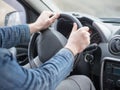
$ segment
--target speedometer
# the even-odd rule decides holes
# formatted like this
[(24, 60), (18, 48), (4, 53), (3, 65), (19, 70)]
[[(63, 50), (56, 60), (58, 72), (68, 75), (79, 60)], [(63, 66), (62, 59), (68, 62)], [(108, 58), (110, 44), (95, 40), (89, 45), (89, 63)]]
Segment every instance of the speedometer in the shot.
[(94, 43), (99, 44), (101, 42), (101, 38), (99, 34), (100, 33), (95, 33), (91, 34), (90, 38), (91, 44)]
[(90, 39), (91, 44), (94, 43), (98, 44), (103, 41), (102, 40), (102, 39), (99, 32), (97, 30), (92, 24), (92, 21), (88, 19), (88, 20), (85, 18), (82, 19), (84, 20), (81, 20), (82, 25), (85, 26), (89, 27)]

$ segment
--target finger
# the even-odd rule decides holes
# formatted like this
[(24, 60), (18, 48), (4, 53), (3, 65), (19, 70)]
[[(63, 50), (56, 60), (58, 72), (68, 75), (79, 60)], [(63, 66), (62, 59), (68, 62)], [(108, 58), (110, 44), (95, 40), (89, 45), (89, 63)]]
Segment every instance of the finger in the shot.
[(85, 41), (86, 40), (87, 41), (86, 44), (88, 43), (89, 45), (90, 39), (90, 34), (88, 32), (84, 32), (84, 34), (82, 34)]
[(60, 14), (61, 13), (57, 13), (55, 14), (57, 19), (58, 17), (59, 19)]
[(54, 13), (50, 11), (44, 11), (45, 15), (46, 13), (48, 17), (50, 17), (54, 15)]
[(86, 35), (90, 36), (90, 33), (88, 32), (86, 32)]
[(85, 26), (86, 27), (82, 27), (78, 30), (83, 30), (88, 32), (89, 31), (89, 27)]
[(58, 13), (56, 13), (51, 17), (48, 19), (52, 22), (53, 22), (61, 15)]
[(91, 34), (87, 33), (83, 35), (83, 37), (89, 39), (90, 41), (90, 35)]
[(77, 25), (78, 24), (74, 23), (73, 24), (72, 32), (77, 31)]

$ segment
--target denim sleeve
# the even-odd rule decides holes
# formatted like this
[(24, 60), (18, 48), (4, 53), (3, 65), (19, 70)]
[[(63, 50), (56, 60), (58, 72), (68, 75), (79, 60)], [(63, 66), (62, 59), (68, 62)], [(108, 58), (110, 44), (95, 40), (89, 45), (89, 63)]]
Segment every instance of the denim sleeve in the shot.
[(72, 69), (73, 65), (74, 57), (70, 50), (63, 48), (65, 49), (62, 49), (54, 56), (48, 61), (38, 68), (34, 69), (27, 69), (20, 67), (17, 63), (15, 59), (9, 51), (5, 49), (0, 49), (0, 82), (0, 89), (3, 90), (55, 90), (56, 86), (60, 83), (60, 81), (64, 79), (68, 76)]
[(18, 26), (5, 27), (1, 27), (0, 30), (0, 47), (5, 48), (9, 48), (20, 44), (29, 42), (30, 36), (30, 31), (28, 25), (16, 25)]

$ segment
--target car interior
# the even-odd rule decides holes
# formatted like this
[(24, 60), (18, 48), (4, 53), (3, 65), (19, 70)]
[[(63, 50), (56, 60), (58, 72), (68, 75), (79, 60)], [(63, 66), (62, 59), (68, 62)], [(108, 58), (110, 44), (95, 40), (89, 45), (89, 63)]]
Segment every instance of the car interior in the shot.
[[(2, 12), (5, 14), (2, 14), (3, 18), (0, 22), (2, 23), (1, 26), (8, 26), (21, 24), (25, 24), (34, 22), (41, 13), (42, 11), (46, 10), (56, 12), (60, 12), (60, 17), (46, 30), (42, 32), (35, 33), (31, 35), (31, 38), (29, 43), (25, 43), (21, 45), (14, 47), (17, 51), (16, 55), (19, 65), (20, 65), (25, 68), (34, 68), (38, 67), (48, 60), (57, 53), (60, 49), (64, 47), (70, 34), (72, 28), (73, 22), (76, 22), (79, 28), (85, 26), (87, 26), (91, 29), (89, 30), (90, 36), (90, 45), (81, 53), (75, 56), (75, 59), (74, 68), (70, 75), (85, 75), (89, 77), (92, 81), (96, 89), (97, 90), (120, 90), (120, 17), (116, 16), (117, 17), (100, 17), (94, 16), (90, 14), (81, 12), (76, 10), (77, 11), (70, 9), (73, 11), (64, 11), (59, 8), (56, 3), (60, 1), (50, 0), (3, 0), (5, 1), (0, 1), (0, 2), (3, 6), (2, 7), (8, 12)], [(68, 2), (72, 1), (73, 0), (68, 0)], [(0, 10), (2, 13), (1, 9)]]

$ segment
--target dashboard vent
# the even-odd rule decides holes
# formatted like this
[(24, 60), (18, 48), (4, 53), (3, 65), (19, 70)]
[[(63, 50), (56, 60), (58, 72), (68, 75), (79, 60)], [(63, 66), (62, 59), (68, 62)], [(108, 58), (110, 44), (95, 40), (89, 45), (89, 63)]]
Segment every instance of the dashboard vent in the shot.
[(109, 49), (111, 53), (116, 55), (120, 55), (120, 35), (117, 35), (111, 39), (109, 43)]

